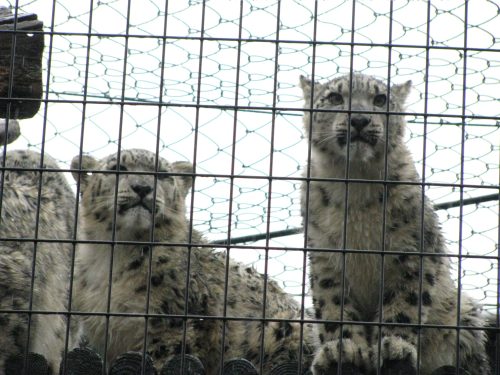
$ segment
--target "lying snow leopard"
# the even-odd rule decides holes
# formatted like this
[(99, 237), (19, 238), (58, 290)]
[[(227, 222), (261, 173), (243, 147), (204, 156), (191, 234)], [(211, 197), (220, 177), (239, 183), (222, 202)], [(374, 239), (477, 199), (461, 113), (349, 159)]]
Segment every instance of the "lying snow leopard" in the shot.
[[(443, 366), (456, 366), (457, 330), (449, 328), (427, 328), (426, 325), (465, 326), (459, 333), (459, 365), (472, 374), (490, 374), (485, 353), (485, 333), (478, 329), (484, 325), (478, 305), (465, 295), (459, 296), (450, 276), (450, 267), (438, 221), (431, 205), (423, 196), (419, 178), (410, 153), (403, 141), (405, 121), (401, 114), (385, 115), (386, 110), (402, 114), (411, 85), (410, 81), (390, 88), (375, 78), (360, 74), (353, 74), (340, 77), (323, 84), (300, 77), (306, 107), (304, 126), (311, 143), (310, 177), (320, 179), (302, 185), (302, 213), (307, 229), (308, 247), (327, 249), (322, 251), (310, 251), (310, 274), (316, 319), (331, 320), (320, 328), (321, 347), (316, 353), (312, 369), (314, 374), (335, 374), (338, 366), (347, 374), (372, 373), (381, 365), (381, 373), (417, 374), (417, 365), (421, 375), (426, 375)], [(346, 177), (364, 181), (344, 183)], [(357, 322), (373, 322), (382, 324), (354, 324)], [(355, 323), (339, 325), (340, 320)], [(349, 106), (356, 112), (348, 115)], [(430, 255), (420, 256), (421, 251)], [(344, 256), (342, 249), (348, 250)]]
[[(185, 328), (185, 353), (197, 356), (202, 362), (208, 374), (219, 374), (222, 346), (225, 360), (240, 356), (251, 361), (258, 368), (262, 365), (266, 375), (275, 365), (299, 359), (301, 324), (297, 322), (286, 322), (285, 319), (300, 319), (300, 309), (297, 303), (280, 289), (274, 281), (267, 280), (265, 319), (277, 319), (264, 324), (263, 349), (261, 343), (262, 330), (260, 321), (245, 320), (245, 318), (262, 318), (265, 277), (249, 267), (230, 261), (228, 265), (228, 289), (225, 297), (226, 256), (207, 247), (186, 246), (189, 240), (189, 224), (185, 216), (185, 198), (192, 184), (192, 177), (172, 175), (176, 173), (192, 173), (192, 165), (186, 162), (169, 163), (161, 157), (156, 170), (155, 154), (144, 149), (122, 150), (119, 160), (115, 154), (101, 160), (85, 157), (82, 161), (82, 170), (93, 170), (92, 174), (74, 172), (75, 179), (80, 182), (82, 196), (79, 223), (79, 240), (118, 241), (114, 248), (109, 244), (79, 244), (76, 253), (74, 301), (77, 310), (87, 313), (107, 311), (111, 256), (113, 261), (109, 311), (115, 314), (140, 314), (135, 317), (111, 316), (109, 320), (106, 360), (110, 363), (121, 354), (128, 351), (142, 351), (144, 342), (157, 367), (183, 350), (183, 333)], [(101, 354), (105, 352), (106, 322), (104, 317), (87, 315), (83, 319), (82, 332)], [(303, 369), (309, 368), (312, 359), (312, 329), (310, 324), (303, 324)], [(222, 341), (222, 316), (229, 317), (225, 325), (224, 347)], [(147, 313), (154, 315), (147, 319), (147, 339), (145, 340), (145, 320), (142, 316)], [(71, 167), (79, 169), (79, 158), (75, 158)], [(193, 242), (200, 243), (201, 237), (194, 233)], [(160, 171), (156, 179), (153, 174), (155, 170)], [(190, 318), (181, 318), (186, 312)], [(265, 357), (259, 357), (262, 348)], [(189, 288), (185, 287), (189, 275)]]
[[(40, 168), (41, 154), (31, 151), (17, 150), (7, 152), (5, 156), (5, 168), (0, 175), (0, 309), (13, 312), (0, 314), (0, 374), (17, 372), (14, 370), (5, 370), (5, 364), (9, 357), (25, 353), (28, 336), (28, 314), (14, 311), (25, 310), (57, 311), (61, 314), (32, 314), (29, 338), (29, 351), (44, 355), (53, 371), (58, 370), (62, 352), (65, 348), (66, 328), (66, 319), (62, 313), (67, 312), (70, 268), (71, 242), (50, 242), (50, 240), (71, 240), (73, 236), (74, 211), (76, 207), (74, 194), (62, 173), (58, 171), (31, 171)], [(58, 169), (57, 163), (48, 155), (44, 153), (43, 168)], [(30, 296), (34, 259), (36, 259), (34, 271), (33, 295)], [(0, 166), (4, 165), (4, 158), (0, 155)], [(35, 238), (49, 241), (34, 242)]]

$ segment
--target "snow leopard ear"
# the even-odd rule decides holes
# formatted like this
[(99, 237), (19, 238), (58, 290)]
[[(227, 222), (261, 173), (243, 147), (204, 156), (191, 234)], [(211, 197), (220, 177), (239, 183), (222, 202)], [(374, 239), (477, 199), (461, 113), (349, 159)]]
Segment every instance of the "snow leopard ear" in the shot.
[(186, 197), (192, 187), (193, 183), (193, 179), (192, 175), (194, 171), (193, 165), (189, 162), (185, 161), (178, 161), (171, 164), (174, 173), (185, 173), (186, 175), (175, 177), (181, 182), (182, 186), (181, 187), (181, 191), (184, 197)]
[[(306, 103), (306, 107), (310, 102), (311, 98), (311, 92), (313, 84), (313, 81), (302, 75), (300, 77), (300, 86), (302, 89), (303, 93), (303, 97)], [(318, 90), (321, 86), (321, 84), (317, 82), (314, 82), (314, 87), (315, 95), (318, 91)]]
[(405, 102), (411, 90), (412, 84), (412, 82), (413, 81), (409, 80), (403, 84), (399, 84), (393, 85), (391, 90), (393, 97), (398, 99), (399, 100), (403, 103)]
[(71, 165), (72, 175), (75, 181), (80, 184), (81, 188), (80, 189), (80, 193), (84, 189), (92, 173), (86, 171), (89, 170), (95, 169), (98, 163), (96, 159), (88, 155), (81, 155), (81, 165), (80, 162), (80, 155), (76, 155), (72, 160)]

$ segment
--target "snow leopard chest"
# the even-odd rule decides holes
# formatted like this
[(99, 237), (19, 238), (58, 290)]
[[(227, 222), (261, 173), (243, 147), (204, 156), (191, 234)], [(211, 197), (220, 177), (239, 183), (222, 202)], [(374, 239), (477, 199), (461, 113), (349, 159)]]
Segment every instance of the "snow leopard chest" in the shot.
[[(309, 248), (326, 248), (330, 251), (314, 252), (310, 253), (311, 260), (315, 259), (313, 272), (320, 274), (326, 274), (331, 273), (335, 278), (345, 274), (346, 291), (353, 300), (357, 302), (364, 311), (377, 311), (379, 299), (379, 288), (381, 281), (382, 252), (388, 248), (390, 233), (384, 233), (384, 224), (388, 219), (384, 212), (384, 206), (377, 200), (367, 200), (366, 196), (359, 196), (354, 193), (347, 199), (348, 207), (346, 211), (345, 206), (345, 201), (337, 200), (325, 190), (313, 189), (308, 219), (308, 226)], [(385, 241), (386, 247), (382, 245)]]

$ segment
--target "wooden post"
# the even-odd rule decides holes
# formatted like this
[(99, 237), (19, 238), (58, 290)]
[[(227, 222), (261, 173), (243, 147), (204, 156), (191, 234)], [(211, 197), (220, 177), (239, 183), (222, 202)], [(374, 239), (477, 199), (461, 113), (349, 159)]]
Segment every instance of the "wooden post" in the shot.
[(11, 9), (0, 6), (0, 118), (18, 119), (31, 118), (38, 112), (43, 92), (42, 75), (42, 55), (44, 46), (43, 23), (37, 19), (37, 14), (17, 14), (13, 14)]

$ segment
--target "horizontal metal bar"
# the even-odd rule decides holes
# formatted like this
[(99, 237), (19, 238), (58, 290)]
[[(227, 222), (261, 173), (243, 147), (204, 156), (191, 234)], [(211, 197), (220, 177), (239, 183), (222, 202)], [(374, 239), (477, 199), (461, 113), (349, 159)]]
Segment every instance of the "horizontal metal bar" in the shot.
[[(231, 238), (229, 240), (225, 239), (212, 241), (211, 244), (218, 245), (228, 245), (250, 242), (255, 242), (261, 240), (269, 239), (293, 235), (302, 233), (303, 229), (300, 227), (265, 233), (261, 233), (257, 234)], [(486, 202), (500, 199), (500, 194), (491, 194), (483, 196), (470, 198), (461, 200), (446, 202), (434, 205), (436, 210), (446, 210), (452, 208)]]
[[(181, 103), (158, 101), (139, 101), (124, 97), (116, 98), (107, 97), (106, 100), (85, 100), (89, 96), (81, 94), (82, 100), (56, 99), (44, 99), (22, 98), (13, 97), (7, 98), (0, 97), (0, 102), (7, 101), (39, 102), (43, 103), (108, 105), (124, 106), (128, 105), (133, 106), (154, 106), (176, 108), (215, 109), (219, 110), (244, 111), (250, 110), (255, 111), (262, 111), (271, 114), (288, 111), (293, 112), (317, 112), (315, 113), (325, 112), (330, 113), (335, 111), (328, 109), (305, 108), (297, 107), (261, 106), (239, 105), (225, 105), (202, 103), (197, 104), (187, 103)], [(387, 111), (378, 111), (352, 110), (337, 110), (334, 112), (349, 113), (360, 113), (364, 114), (369, 113), (406, 116), (413, 116), (429, 118), (444, 118), (468, 120), (488, 120), (499, 121), (499, 116), (489, 116), (454, 114), (432, 113), (427, 112)], [(58, 93), (57, 95), (78, 96), (74, 95)]]

